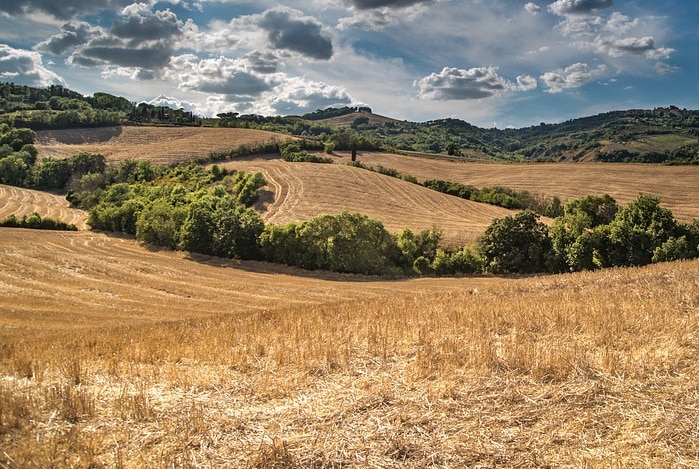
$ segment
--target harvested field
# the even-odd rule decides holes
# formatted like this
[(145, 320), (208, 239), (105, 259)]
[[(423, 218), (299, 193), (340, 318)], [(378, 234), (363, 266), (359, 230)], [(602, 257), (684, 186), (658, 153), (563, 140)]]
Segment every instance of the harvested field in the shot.
[[(659, 197), (663, 206), (670, 209), (676, 218), (683, 221), (699, 218), (699, 166), (671, 166), (648, 164), (578, 163), (509, 164), (462, 162), (452, 160), (410, 157), (390, 154), (369, 152), (359, 155), (358, 160), (369, 166), (381, 165), (414, 176), (421, 181), (427, 179), (441, 179), (474, 186), (479, 188), (499, 185), (518, 190), (526, 190), (534, 194), (559, 197), (564, 201), (589, 195), (601, 195), (607, 193), (614, 197), (623, 206), (642, 193), (650, 194)], [(349, 155), (341, 152), (344, 161), (349, 161)]]
[(226, 163), (221, 166), (231, 169), (262, 172), (268, 182), (268, 192), (258, 207), (266, 222), (284, 224), (293, 221), (302, 221), (324, 213), (336, 214), (344, 210), (359, 212), (374, 218), (379, 218), (390, 232), (400, 232), (407, 227), (416, 232), (436, 227), (444, 231), (443, 242), (448, 245), (464, 245), (473, 243), (495, 219), (510, 215), (511, 211), (490, 205), (473, 202), (445, 195), (411, 183), (358, 168), (338, 164), (288, 163), (277, 158), (271, 159), (242, 159)]
[(82, 210), (71, 208), (69, 202), (62, 196), (51, 194), (46, 192), (9, 186), (0, 184), (0, 219), (3, 219), (13, 214), (19, 218), (25, 215), (29, 215), (35, 212), (42, 217), (51, 218), (66, 223), (75, 225), (79, 229), (83, 230), (87, 228), (86, 222), (87, 218), (87, 213)]
[(2, 467), (318, 467), (447, 468), (480, 467), (699, 467), (699, 411), (699, 261), (556, 276), (515, 279), (426, 279), (390, 282), (358, 277), (316, 275), (261, 264), (186, 257), (178, 253), (149, 251), (133, 241), (89, 232), (65, 233), (4, 229), (0, 238), (0, 460)]
[(147, 159), (157, 164), (170, 164), (208, 156), (212, 152), (234, 149), (243, 144), (249, 145), (290, 138), (276, 133), (250, 129), (239, 129), (188, 127), (121, 126), (92, 129), (78, 129), (43, 131), (37, 132), (37, 147), (40, 158), (50, 157), (59, 158), (69, 157), (80, 152), (90, 152), (103, 154), (108, 162), (115, 162), (130, 158), (135, 159)]

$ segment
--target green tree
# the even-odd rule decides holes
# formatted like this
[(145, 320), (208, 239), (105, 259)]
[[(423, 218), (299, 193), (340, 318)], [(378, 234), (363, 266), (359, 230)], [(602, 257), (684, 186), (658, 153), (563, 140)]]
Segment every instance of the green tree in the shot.
[(17, 186), (23, 186), (29, 177), (29, 167), (23, 158), (22, 158), (16, 154), (12, 154), (1, 159), (0, 160), (0, 183)]
[(609, 234), (606, 259), (613, 265), (626, 266), (645, 265), (651, 263), (654, 251), (665, 243), (669, 238), (677, 235), (679, 227), (670, 210), (660, 207), (660, 201), (657, 197), (641, 194), (624, 208), (619, 211), (614, 219), (609, 225)]
[(549, 238), (546, 225), (538, 221), (538, 216), (529, 210), (516, 215), (495, 220), (478, 240), (478, 245), (485, 262), (486, 269), (497, 274), (543, 272), (546, 268), (546, 262), (551, 249), (551, 242)]
[(67, 159), (44, 158), (33, 168), (33, 182), (35, 186), (50, 189), (61, 189), (65, 188), (72, 174), (72, 167), (71, 162)]
[(173, 249), (177, 248), (180, 236), (180, 228), (183, 224), (187, 215), (186, 209), (182, 207), (175, 207), (168, 201), (162, 198), (156, 200), (151, 203), (140, 212), (136, 224), (136, 236), (139, 240), (156, 245), (163, 246)]

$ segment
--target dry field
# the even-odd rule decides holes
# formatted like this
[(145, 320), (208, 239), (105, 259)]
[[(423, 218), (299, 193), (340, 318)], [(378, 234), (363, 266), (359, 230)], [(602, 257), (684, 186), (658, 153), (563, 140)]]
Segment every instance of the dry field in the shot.
[(0, 184), (0, 219), (3, 219), (13, 214), (19, 218), (25, 215), (29, 215), (35, 212), (42, 217), (51, 218), (66, 223), (75, 225), (80, 229), (86, 229), (87, 212), (81, 210), (72, 208), (65, 197), (45, 192), (4, 185)]
[(133, 241), (88, 232), (64, 233), (3, 229), (0, 238), (0, 467), (248, 467), (252, 468), (423, 467), (699, 467), (699, 262), (660, 264), (641, 269), (613, 269), (601, 272), (515, 279), (476, 278), (388, 281), (348, 276), (301, 273), (259, 263), (241, 263), (146, 249)]
[[(358, 156), (358, 161), (370, 166), (382, 165), (416, 177), (421, 181), (425, 179), (442, 179), (480, 187), (490, 187), (498, 185), (518, 190), (527, 190), (534, 194), (559, 197), (564, 201), (589, 195), (610, 194), (623, 206), (643, 192), (660, 198), (662, 205), (670, 209), (678, 220), (687, 221), (699, 217), (699, 166), (670, 166), (646, 164), (581, 163), (511, 164), (460, 162), (451, 160), (410, 157), (380, 153), (365, 153)], [(340, 153), (344, 160), (349, 160), (348, 154)]]
[(168, 164), (191, 160), (206, 156), (215, 151), (223, 151), (233, 149), (242, 144), (248, 145), (290, 138), (276, 133), (251, 129), (238, 129), (187, 127), (120, 126), (94, 129), (78, 129), (43, 131), (37, 132), (37, 147), (40, 158), (50, 157), (59, 158), (69, 157), (83, 151), (103, 154), (108, 162), (115, 162), (130, 158), (135, 159), (148, 159), (158, 164)]
[(464, 245), (473, 243), (495, 219), (510, 215), (512, 211), (489, 205), (476, 203), (445, 195), (414, 184), (361, 169), (339, 164), (288, 163), (277, 158), (238, 159), (221, 165), (227, 168), (262, 172), (268, 182), (267, 190), (257, 207), (266, 222), (278, 224), (306, 220), (323, 213), (335, 214), (345, 210), (359, 212), (382, 221), (388, 231), (396, 233), (408, 228), (416, 232), (436, 227), (444, 231), (443, 242), (448, 245)]

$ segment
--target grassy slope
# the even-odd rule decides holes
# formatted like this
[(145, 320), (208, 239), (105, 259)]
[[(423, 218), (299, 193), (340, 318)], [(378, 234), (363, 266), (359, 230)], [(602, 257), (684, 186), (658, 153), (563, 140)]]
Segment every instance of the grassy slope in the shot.
[(10, 467), (100, 467), (393, 467), (694, 467), (699, 465), (698, 390), (699, 262), (680, 263), (570, 275), (519, 279), (429, 279), (389, 282), (342, 276), (299, 276), (289, 269), (148, 251), (133, 241), (91, 233), (52, 233), (7, 229), (0, 238), (0, 398), (0, 463)]

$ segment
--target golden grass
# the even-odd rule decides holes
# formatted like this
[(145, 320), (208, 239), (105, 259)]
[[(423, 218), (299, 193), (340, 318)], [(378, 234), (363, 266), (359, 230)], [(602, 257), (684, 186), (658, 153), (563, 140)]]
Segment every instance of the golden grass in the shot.
[(473, 243), (495, 219), (511, 215), (511, 211), (498, 207), (473, 202), (442, 194), (408, 182), (362, 169), (339, 164), (288, 163), (277, 158), (256, 158), (252, 159), (241, 159), (223, 164), (225, 168), (232, 169), (262, 172), (268, 182), (267, 189), (257, 207), (266, 222), (278, 224), (303, 221), (324, 213), (336, 214), (344, 210), (359, 212), (374, 218), (379, 218), (390, 232), (396, 233), (408, 228), (416, 232), (435, 227), (444, 231), (443, 242), (448, 245), (464, 245)]
[(390, 282), (350, 276), (299, 276), (297, 271), (259, 264), (187, 258), (177, 253), (148, 251), (132, 241), (90, 233), (44, 233), (6, 229), (0, 238), (0, 462), (5, 467), (644, 467), (697, 467), (699, 463), (699, 333), (699, 261), (557, 276), (514, 279), (424, 279)]
[(83, 151), (103, 154), (109, 163), (129, 159), (147, 159), (157, 164), (170, 164), (208, 156), (212, 152), (234, 149), (243, 144), (249, 145), (257, 143), (269, 142), (274, 139), (283, 140), (290, 137), (271, 132), (252, 129), (240, 129), (184, 127), (119, 126), (94, 129), (77, 129), (42, 131), (37, 132), (37, 147), (40, 157), (66, 158)]
[(87, 212), (81, 210), (72, 208), (65, 197), (45, 192), (0, 184), (0, 220), (14, 214), (18, 219), (25, 215), (29, 215), (35, 212), (42, 217), (51, 218), (66, 223), (75, 225), (80, 229), (86, 229)]
[[(380, 153), (366, 153), (358, 155), (358, 160), (367, 165), (374, 166), (382, 165), (416, 177), (421, 181), (425, 179), (442, 179), (480, 187), (492, 187), (497, 185), (551, 197), (558, 196), (564, 201), (589, 195), (611, 194), (619, 204), (625, 205), (642, 193), (650, 194), (660, 198), (663, 206), (669, 208), (677, 219), (684, 221), (699, 219), (699, 183), (699, 166), (670, 166), (647, 164), (580, 163), (516, 164), (459, 162), (451, 160), (410, 157)], [(339, 153), (345, 159), (350, 159), (347, 154)]]

